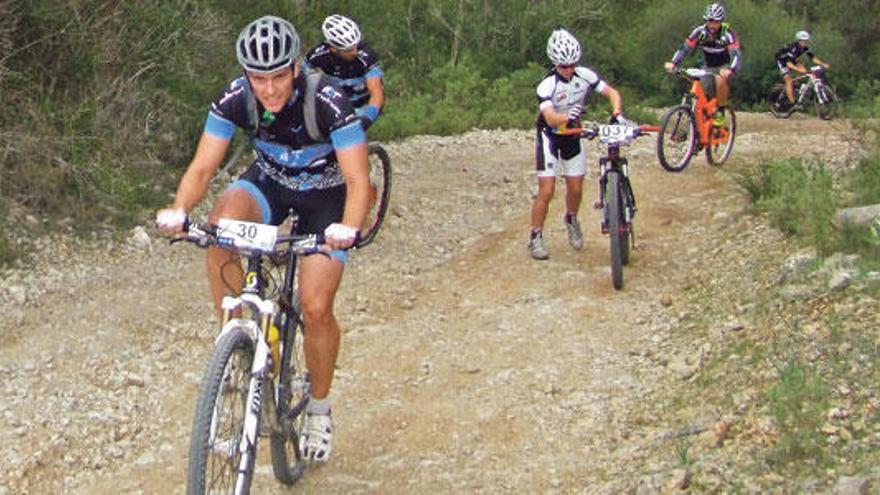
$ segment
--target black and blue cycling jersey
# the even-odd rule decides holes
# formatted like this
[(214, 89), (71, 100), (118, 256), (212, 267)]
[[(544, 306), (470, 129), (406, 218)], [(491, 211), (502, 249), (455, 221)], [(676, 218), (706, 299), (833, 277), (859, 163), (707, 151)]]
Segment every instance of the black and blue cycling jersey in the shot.
[(370, 96), (366, 83), (367, 79), (374, 78), (382, 78), (383, 74), (378, 56), (364, 41), (358, 44), (356, 57), (350, 62), (343, 59), (332, 52), (330, 43), (325, 42), (321, 43), (308, 52), (305, 58), (306, 67), (319, 69), (334, 82), (346, 91), (354, 107), (361, 113), (367, 112), (372, 121), (378, 114), (378, 107), (373, 111), (367, 108)]
[(366, 142), (366, 135), (352, 108), (349, 100), (338, 87), (328, 81), (322, 81), (317, 87), (315, 101), (316, 122), (321, 133), (329, 138), (327, 142), (314, 141), (309, 135), (304, 125), (303, 102), (305, 91), (305, 77), (297, 77), (291, 99), (279, 113), (268, 112), (253, 96), (249, 81), (243, 76), (231, 82), (221, 95), (213, 102), (207, 117), (204, 130), (207, 134), (225, 139), (231, 139), (237, 127), (247, 131), (251, 127), (253, 103), (260, 121), (250, 138), (256, 154), (255, 164), (272, 178), (289, 189), (300, 191), (329, 188), (345, 183), (336, 159), (336, 150)]
[(801, 46), (800, 41), (794, 41), (794, 42), (787, 44), (776, 52), (775, 57), (778, 63), (784, 65), (788, 62), (797, 63), (797, 61), (802, 55), (806, 54), (811, 59), (815, 58), (815, 56), (808, 46)]

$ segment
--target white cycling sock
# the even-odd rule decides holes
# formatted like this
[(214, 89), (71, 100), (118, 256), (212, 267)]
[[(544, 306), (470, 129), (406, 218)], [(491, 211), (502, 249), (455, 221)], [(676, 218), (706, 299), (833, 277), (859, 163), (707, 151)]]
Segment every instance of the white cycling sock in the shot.
[(331, 412), (331, 401), (329, 396), (322, 399), (317, 399), (313, 397), (310, 397), (306, 410), (307, 414), (312, 414), (329, 415)]

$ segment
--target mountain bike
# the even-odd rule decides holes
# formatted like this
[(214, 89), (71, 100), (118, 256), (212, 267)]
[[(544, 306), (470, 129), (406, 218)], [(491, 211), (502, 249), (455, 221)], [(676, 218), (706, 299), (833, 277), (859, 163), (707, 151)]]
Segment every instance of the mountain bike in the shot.
[(279, 227), (235, 220), (221, 219), (217, 225), (189, 224), (186, 235), (171, 242), (186, 241), (202, 248), (215, 246), (238, 253), (246, 260), (244, 283), (239, 296), (223, 298), (221, 328), (202, 380), (194, 416), (190, 444), (187, 486), (187, 494), (222, 493), (247, 494), (253, 479), (259, 437), (268, 435), (274, 476), (282, 483), (292, 485), (301, 477), (306, 466), (298, 445), (310, 388), (310, 378), (305, 366), (303, 347), (304, 329), (295, 277), (298, 257), (319, 252), (324, 237), (318, 234), (294, 235), (295, 218), (289, 235), (279, 235)]
[(368, 147), (368, 154), (370, 169), (371, 201), (365, 222), (361, 229), (362, 234), (358, 246), (362, 247), (368, 245), (374, 240), (384, 220), (389, 205), (391, 188), (391, 163), (389, 155), (379, 143), (370, 143)]
[(662, 167), (670, 172), (680, 172), (687, 166), (694, 155), (701, 150), (705, 149), (707, 161), (714, 166), (720, 166), (728, 159), (732, 150), (736, 134), (736, 114), (730, 107), (724, 108), (724, 125), (714, 126), (713, 117), (718, 108), (717, 99), (707, 97), (702, 80), (706, 81), (707, 86), (714, 85), (714, 72), (706, 69), (691, 68), (691, 69), (675, 69), (672, 73), (681, 76), (690, 83), (690, 89), (684, 94), (681, 104), (669, 109), (662, 118), (657, 143), (657, 154)]
[(628, 160), (621, 155), (620, 148), (639, 137), (660, 130), (655, 126), (601, 125), (591, 128), (579, 128), (560, 130), (559, 134), (568, 135), (591, 140), (598, 137), (600, 142), (607, 145), (607, 155), (599, 158), (600, 173), (599, 178), (599, 198), (594, 207), (602, 211), (601, 232), (609, 235), (610, 245), (612, 285), (619, 291), (623, 286), (623, 267), (629, 263), (631, 247), (635, 242), (635, 235), (633, 221), (637, 210), (635, 197), (629, 175)]
[(825, 68), (818, 65), (810, 67), (810, 72), (801, 75), (793, 79), (795, 99), (794, 105), (788, 102), (784, 83), (777, 83), (772, 86), (767, 97), (771, 113), (778, 118), (788, 118), (797, 110), (807, 108), (808, 105), (812, 105), (817, 116), (824, 120), (831, 120), (835, 115), (839, 105), (839, 101), (834, 89), (827, 81), (825, 77)]

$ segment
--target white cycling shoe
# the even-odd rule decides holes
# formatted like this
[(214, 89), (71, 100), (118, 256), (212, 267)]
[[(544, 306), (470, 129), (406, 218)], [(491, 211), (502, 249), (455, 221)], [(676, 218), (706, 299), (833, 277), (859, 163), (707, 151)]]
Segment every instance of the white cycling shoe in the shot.
[(328, 461), (332, 450), (332, 438), (333, 424), (332, 417), (328, 414), (306, 414), (305, 421), (300, 438), (300, 452), (303, 458), (309, 461), (322, 462)]

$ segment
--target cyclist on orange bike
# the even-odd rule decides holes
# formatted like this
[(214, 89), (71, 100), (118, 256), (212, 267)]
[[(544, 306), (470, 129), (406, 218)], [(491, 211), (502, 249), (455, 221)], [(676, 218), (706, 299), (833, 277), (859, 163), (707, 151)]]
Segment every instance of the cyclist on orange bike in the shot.
[(357, 113), (361, 118), (365, 130), (376, 121), (384, 105), (383, 75), (378, 56), (363, 40), (361, 31), (354, 21), (341, 15), (335, 14), (327, 17), (322, 26), (325, 41), (312, 48), (305, 57), (306, 66), (319, 69), (346, 90)]
[(809, 70), (798, 59), (804, 54), (808, 56), (813, 64), (822, 66), (827, 69), (830, 65), (825, 63), (815, 56), (809, 46), (811, 39), (810, 33), (804, 30), (796, 32), (794, 41), (779, 49), (775, 54), (777, 66), (782, 74), (785, 84), (786, 95), (790, 106), (795, 103), (794, 88), (794, 79), (791, 75), (791, 71), (795, 71), (801, 74), (808, 74)]
[(674, 55), (671, 61), (665, 63), (664, 67), (668, 71), (674, 70), (691, 52), (698, 47), (702, 49), (704, 66), (716, 73), (715, 78), (715, 93), (719, 107), (714, 116), (714, 125), (719, 126), (724, 125), (724, 108), (727, 106), (731, 80), (742, 65), (739, 39), (725, 20), (726, 16), (725, 8), (720, 4), (714, 3), (707, 6), (703, 18), (705, 23), (694, 28)]
[(577, 217), (583, 194), (583, 184), (586, 171), (586, 157), (578, 137), (555, 134), (554, 129), (566, 126), (575, 127), (580, 124), (580, 117), (586, 97), (595, 90), (611, 101), (614, 120), (622, 124), (626, 122), (622, 114), (622, 100), (618, 91), (607, 83), (593, 70), (577, 65), (581, 57), (581, 46), (577, 39), (564, 29), (560, 28), (553, 31), (548, 41), (546, 53), (555, 66), (537, 88), (539, 110), (535, 151), (538, 185), (531, 212), (531, 230), (528, 248), (532, 258), (542, 260), (550, 256), (543, 238), (543, 227), (554, 191), (557, 173), (565, 176), (566, 190), (566, 213), (564, 219), (571, 247), (580, 250), (583, 246), (583, 237)]
[[(297, 233), (324, 233), (330, 253), (305, 256), (300, 267), (299, 292), (305, 331), (304, 350), (312, 385), (300, 447), (305, 457), (326, 462), (332, 449), (332, 425), (329, 394), (340, 342), (340, 329), (333, 312), (333, 304), (348, 256), (344, 250), (355, 243), (368, 208), (369, 186), (366, 135), (344, 92), (330, 81), (319, 81), (315, 87), (314, 102), (316, 123), (325, 138), (316, 142), (305, 129), (304, 104), (307, 83), (298, 60), (300, 41), (294, 26), (279, 17), (265, 16), (250, 23), (240, 32), (235, 47), (244, 74), (231, 82), (212, 103), (194, 156), (180, 182), (172, 206), (157, 212), (156, 225), (162, 233), (181, 235), (188, 213), (203, 199), (237, 128), (248, 131), (255, 154), (255, 162), (221, 194), (208, 218), (214, 225), (222, 218), (279, 225), (293, 208), (298, 214)], [(229, 251), (216, 247), (207, 249), (207, 269), (210, 286), (218, 312), (227, 289), (242, 287), (243, 272), (236, 256)]]

